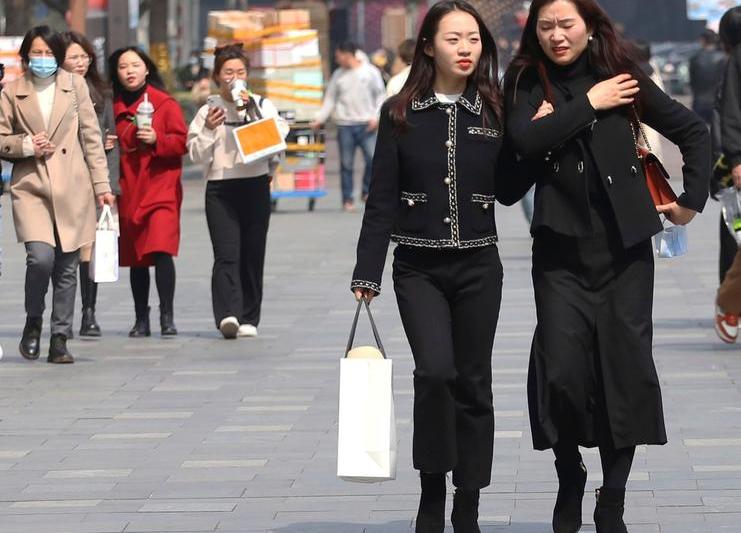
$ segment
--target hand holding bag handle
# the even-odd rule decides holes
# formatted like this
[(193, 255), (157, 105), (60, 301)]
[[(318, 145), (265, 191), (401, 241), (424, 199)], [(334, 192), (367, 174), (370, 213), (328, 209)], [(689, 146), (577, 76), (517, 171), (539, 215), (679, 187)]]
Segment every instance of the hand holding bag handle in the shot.
[(364, 303), (368, 315), (375, 340), (378, 347), (385, 360), (387, 358), (385, 350), (383, 346), (375, 323), (370, 310), (368, 301), (364, 298), (362, 298), (358, 303), (351, 328), (346, 351), (345, 354), (345, 358), (352, 349), (357, 327), (361, 307)]
[(109, 205), (105, 204), (101, 210), (101, 214), (96, 227), (97, 230), (115, 230), (115, 223), (112, 211)]

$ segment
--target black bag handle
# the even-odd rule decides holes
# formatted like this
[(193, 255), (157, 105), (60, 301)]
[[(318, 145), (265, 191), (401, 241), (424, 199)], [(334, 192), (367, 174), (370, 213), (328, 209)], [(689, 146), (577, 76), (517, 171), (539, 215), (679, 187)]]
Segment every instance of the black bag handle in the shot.
[(385, 350), (383, 346), (374, 320), (371, 313), (368, 300), (362, 297), (358, 303), (351, 328), (346, 351), (345, 358), (352, 348), (356, 332), (361, 307), (364, 303), (369, 318), (372, 330), (377, 346), (385, 359), (387, 358)]

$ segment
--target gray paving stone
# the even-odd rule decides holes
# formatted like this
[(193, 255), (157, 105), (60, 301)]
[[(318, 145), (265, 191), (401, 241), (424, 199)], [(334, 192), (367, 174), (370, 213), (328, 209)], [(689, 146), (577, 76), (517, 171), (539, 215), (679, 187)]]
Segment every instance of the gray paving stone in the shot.
[[(150, 338), (135, 341), (127, 336), (134, 312), (124, 268), (121, 283), (100, 286), (98, 317), (105, 335), (97, 341), (71, 340), (77, 363), (67, 368), (25, 361), (14, 352), (23, 320), (22, 278), (24, 266), (22, 248), (13, 242), (7, 196), (1, 199), (6, 216), (0, 237), (4, 249), (0, 338), (6, 354), (0, 365), (0, 533), (219, 531), (223, 533), (412, 533), (418, 499), (417, 474), (411, 469), (412, 361), (386, 272), (384, 294), (374, 304), (376, 319), (395, 365), (395, 392), (400, 448), (397, 481), (374, 485), (348, 484), (335, 478), (338, 362), (355, 306), (347, 288), (361, 216), (340, 213), (336, 170), (330, 162), (330, 195), (309, 215), (302, 201), (282, 201), (271, 221), (263, 315), (259, 338), (225, 341), (213, 327), (210, 302), (210, 246), (203, 213), (203, 183), (186, 181), (181, 255), (177, 259), (176, 321), (181, 332), (177, 339)], [(741, 387), (741, 361), (737, 347), (720, 344), (712, 330), (712, 303), (716, 288), (717, 204), (712, 203), (690, 227), (690, 253), (683, 259), (656, 262), (655, 356), (664, 396), (669, 445), (639, 448), (628, 489), (626, 517), (631, 533), (710, 533), (741, 530)], [(536, 323), (530, 281), (530, 241), (518, 207), (497, 209), (505, 276), (502, 310), (493, 358), (493, 386), (497, 423), (493, 484), (481, 493), (482, 532), (532, 533), (548, 531), (557, 485), (551, 453), (532, 451), (525, 387), (530, 338)], [(601, 480), (597, 450), (583, 450), (590, 476), (583, 508), (586, 532), (592, 532), (593, 492)], [(680, 164), (674, 150), (665, 155), (671, 172), (677, 173)], [(371, 342), (369, 332), (360, 328), (358, 342)]]

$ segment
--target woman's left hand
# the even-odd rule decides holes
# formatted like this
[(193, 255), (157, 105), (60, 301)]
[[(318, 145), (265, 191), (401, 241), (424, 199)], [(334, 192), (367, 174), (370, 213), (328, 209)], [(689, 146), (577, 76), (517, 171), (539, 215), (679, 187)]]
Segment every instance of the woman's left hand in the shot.
[(535, 121), (548, 115), (554, 113), (554, 108), (552, 104), (544, 99), (536, 113), (531, 119), (531, 121)]
[(137, 129), (136, 136), (140, 141), (146, 144), (153, 145), (156, 143), (157, 135), (154, 129), (150, 127), (141, 127)]
[(697, 212), (689, 208), (679, 205), (676, 201), (668, 204), (662, 205), (656, 207), (658, 213), (663, 214), (675, 225), (686, 225), (694, 218)]
[(115, 203), (115, 197), (111, 192), (107, 192), (101, 194), (97, 196), (97, 201), (98, 207), (102, 208), (104, 204), (107, 205), (113, 207)]

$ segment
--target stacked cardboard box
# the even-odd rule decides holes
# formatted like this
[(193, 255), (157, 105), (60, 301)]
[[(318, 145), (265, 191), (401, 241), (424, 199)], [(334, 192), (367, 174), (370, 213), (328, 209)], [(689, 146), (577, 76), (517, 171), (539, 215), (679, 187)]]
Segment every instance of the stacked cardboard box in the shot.
[(285, 155), (281, 159), (276, 178), (272, 184), (273, 192), (311, 191), (323, 190), (325, 186), (324, 152), (325, 148), (323, 137), (307, 127), (293, 127), (286, 140), (287, 148)]
[(208, 36), (216, 38), (221, 43), (233, 41), (248, 43), (258, 40), (268, 35), (285, 31), (310, 28), (309, 11), (303, 10), (289, 9), (285, 10), (263, 9), (252, 9), (245, 11), (212, 11), (208, 13)]
[(321, 106), (324, 81), (317, 34), (316, 30), (296, 30), (284, 32), (252, 43), (247, 47), (251, 62), (250, 83), (254, 91), (269, 98), (279, 110), (291, 112), (297, 122), (313, 120)]

